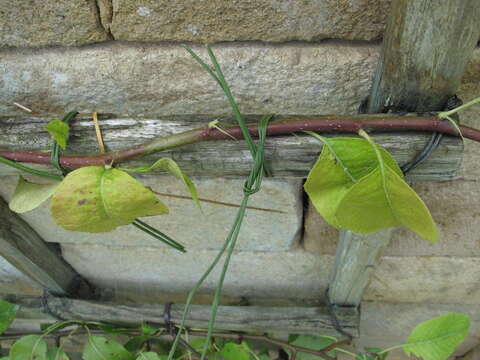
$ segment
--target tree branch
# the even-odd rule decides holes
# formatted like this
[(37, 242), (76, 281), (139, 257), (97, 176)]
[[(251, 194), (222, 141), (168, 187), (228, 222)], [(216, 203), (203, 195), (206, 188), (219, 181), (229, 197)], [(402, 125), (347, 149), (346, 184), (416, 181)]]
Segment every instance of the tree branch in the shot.
[[(356, 133), (361, 129), (371, 132), (394, 131), (425, 131), (438, 132), (451, 135), (458, 136), (456, 129), (447, 121), (434, 116), (429, 117), (413, 116), (395, 116), (384, 114), (376, 114), (374, 115), (362, 115), (352, 116), (332, 115), (309, 117), (304, 117), (300, 119), (279, 121), (270, 123), (267, 132), (268, 136), (281, 135), (288, 135), (295, 132), (312, 131), (335, 133)], [(237, 126), (225, 127), (223, 132), (207, 126), (200, 128), (158, 138), (150, 142), (108, 153), (89, 155), (64, 155), (59, 159), (62, 166), (74, 168), (93, 165), (101, 166), (124, 161), (133, 158), (189, 144), (205, 141), (227, 139), (231, 136), (242, 139), (241, 129)], [(15, 161), (42, 164), (50, 164), (50, 154), (45, 152), (0, 150), (0, 156)], [(459, 126), (464, 137), (475, 141), (480, 142), (480, 130), (464, 126)], [(249, 125), (248, 129), (251, 135), (258, 137), (258, 125)]]

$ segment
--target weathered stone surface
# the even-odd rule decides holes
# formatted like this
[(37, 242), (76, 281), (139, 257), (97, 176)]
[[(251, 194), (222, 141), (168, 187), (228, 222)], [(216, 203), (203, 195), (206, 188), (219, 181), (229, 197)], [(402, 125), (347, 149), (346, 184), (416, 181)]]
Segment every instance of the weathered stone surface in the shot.
[(115, 39), (141, 41), (183, 41), (206, 42), (245, 40), (278, 41), (303, 40), (309, 41), (330, 38), (358, 40), (378, 40), (382, 35), (390, 6), (390, 0), (339, 0), (327, 0), (307, 2), (296, 0), (279, 1), (251, 0), (226, 1), (222, 0), (205, 1), (131, 0), (113, 0), (113, 15), (111, 29)]
[[(361, 308), (360, 337), (356, 342), (359, 346), (387, 347), (404, 343), (412, 329), (421, 322), (428, 320), (446, 313), (461, 313), (469, 316), (471, 321), (470, 331), (466, 341), (462, 343), (454, 354), (458, 356), (464, 354), (473, 347), (478, 344), (478, 339), (480, 336), (480, 313), (478, 310), (478, 304), (472, 305), (467, 305), (459, 303), (445, 304), (437, 304), (433, 303), (425, 304), (414, 304), (408, 303), (402, 304), (375, 302), (362, 302)], [(407, 358), (402, 357), (403, 351), (397, 350), (389, 354), (388, 358), (402, 360)]]
[(372, 277), (371, 282), (362, 300), (397, 302), (434, 303), (449, 303), (480, 304), (480, 289), (478, 285), (480, 280), (480, 257), (461, 258), (457, 257), (432, 257), (428, 256), (410, 257), (398, 257), (384, 256)]
[[(301, 180), (293, 181), (274, 179), (265, 179), (262, 184), (262, 190), (251, 197), (250, 206), (266, 209), (280, 210), (284, 213), (277, 213), (252, 209), (248, 209), (238, 241), (237, 249), (255, 251), (284, 251), (293, 247), (301, 231), (302, 223), (302, 209)], [(203, 214), (189, 199), (178, 199), (160, 196), (170, 209), (171, 214), (143, 219), (148, 223), (185, 245), (187, 249), (221, 249), (235, 218), (237, 208), (203, 202), (202, 206)], [(82, 243), (125, 246), (167, 247), (163, 243), (151, 237), (132, 226), (121, 227), (112, 232), (97, 234), (92, 234), (67, 231), (56, 225), (49, 212), (49, 204), (45, 203), (38, 209), (21, 215), (36, 230), (41, 237), (50, 242), (84, 244)], [(239, 204), (243, 196), (244, 179), (194, 179), (201, 198), (235, 204)], [(143, 177), (142, 182), (156, 191), (169, 194), (188, 195), (183, 184), (172, 176)], [(1, 177), (0, 195), (9, 200), (13, 193), (18, 177)]]
[(0, 3), (0, 47), (37, 47), (59, 45), (68, 46), (86, 44), (108, 40), (109, 36), (105, 29), (101, 26), (95, 0), (80, 1), (60, 0), (18, 0), (14, 2), (4, 1)]
[[(81, 274), (96, 285), (103, 287), (114, 288), (117, 293), (137, 299), (147, 297), (154, 299), (156, 295), (167, 292), (180, 293), (189, 292), (216, 255), (216, 251), (200, 249), (183, 254), (173, 250), (156, 248), (118, 247), (95, 245), (84, 245), (62, 244), (62, 248), (65, 259)], [(333, 258), (316, 256), (303, 251), (273, 252), (251, 252), (242, 251), (234, 253), (228, 273), (225, 280), (224, 295), (229, 296), (244, 296), (248, 298), (317, 299), (323, 296)], [(220, 273), (219, 266), (207, 280), (201, 293), (214, 290)]]
[[(434, 183), (422, 183), (414, 184), (414, 188), (429, 208), (440, 232), (440, 240), (436, 243), (430, 243), (424, 240), (410, 230), (403, 228), (396, 229), (392, 240), (384, 255), (393, 256), (445, 256), (476, 257), (480, 256), (480, 237), (478, 231), (480, 224), (480, 210), (478, 205), (480, 198), (480, 189), (475, 181), (457, 180), (452, 182)], [(338, 230), (327, 224), (311, 205), (306, 215), (304, 243), (306, 249), (315, 253), (328, 254), (335, 254), (338, 237)]]
[[(107, 246), (62, 244), (64, 257), (80, 274), (101, 287), (113, 287), (121, 291), (140, 296), (146, 294), (153, 296), (162, 292), (175, 292), (180, 293), (188, 291), (211, 262), (217, 252), (210, 250), (197, 250), (184, 254), (169, 249)], [(385, 256), (378, 267), (364, 296), (364, 300), (392, 302), (427, 303), (452, 303), (479, 304), (480, 258), (432, 257), (395, 257)], [(232, 258), (232, 264), (226, 279), (225, 295), (234, 296), (306, 299), (322, 299), (335, 258), (329, 254), (321, 256), (300, 250), (292, 250), (285, 252), (254, 252), (244, 251), (236, 252)], [(207, 280), (205, 290), (212, 290), (218, 277), (214, 275)]]
[(19, 271), (7, 261), (2, 257), (0, 257), (0, 293), (8, 294), (27, 295), (41, 295), (43, 291), (40, 286), (39, 286), (29, 278)]
[[(110, 44), (64, 49), (12, 49), (3, 51), (0, 72), (0, 112), (4, 114), (23, 114), (12, 102), (18, 102), (38, 112), (50, 112), (61, 113), (72, 110), (87, 112), (93, 111), (122, 114), (229, 114), (230, 110), (224, 96), (218, 86), (184, 49), (177, 45), (129, 44), (115, 42)], [(348, 45), (331, 42), (319, 44), (285, 44), (281, 45), (249, 44), (224, 44), (213, 47), (242, 112), (253, 114), (273, 113), (280, 114), (297, 114), (356, 113), (358, 105), (366, 95), (370, 86), (372, 73), (377, 57), (378, 48), (370, 45)], [(205, 50), (195, 47), (204, 57)]]

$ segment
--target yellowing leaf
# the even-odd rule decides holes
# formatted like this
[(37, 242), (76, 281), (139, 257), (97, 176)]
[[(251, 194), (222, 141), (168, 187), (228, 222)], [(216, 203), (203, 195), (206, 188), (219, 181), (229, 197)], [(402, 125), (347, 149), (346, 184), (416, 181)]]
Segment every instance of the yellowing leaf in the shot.
[[(378, 161), (374, 149), (365, 139), (353, 138), (324, 138), (314, 133), (308, 132), (318, 138), (325, 144), (319, 158), (310, 172), (304, 186), (305, 190), (316, 209), (324, 218), (327, 222), (336, 227), (341, 227), (336, 219), (335, 214), (342, 199), (349, 190), (355, 183), (375, 169), (378, 165)], [(379, 146), (378, 148), (385, 161), (399, 176), (403, 176), (402, 172), (390, 154)]]
[(48, 123), (45, 127), (45, 128), (59, 145), (62, 149), (66, 148), (67, 141), (69, 134), (69, 126), (67, 123), (57, 119), (58, 120), (53, 120)]
[(435, 224), (426, 206), (414, 191), (389, 167), (385, 167), (384, 175), (379, 167), (352, 186), (342, 199), (335, 214), (340, 227), (359, 233), (371, 233), (385, 228), (403, 225), (429, 241), (434, 242), (438, 240), (438, 235)]
[(125, 172), (113, 168), (107, 169), (97, 166), (90, 166), (78, 169), (68, 174), (54, 193), (51, 204), (51, 213), (57, 224), (68, 230), (97, 233), (110, 231), (119, 226), (130, 224), (138, 217), (166, 214), (168, 209), (151, 191)]
[(407, 343), (402, 346), (403, 349), (408, 356), (412, 354), (425, 360), (446, 360), (452, 354), (459, 344), (463, 342), (468, 334), (470, 323), (468, 316), (461, 314), (450, 313), (435, 318), (417, 325), (408, 338)]
[(147, 167), (127, 168), (121, 168), (121, 170), (129, 172), (146, 172), (150, 171), (154, 169), (160, 169), (164, 170), (168, 172), (179, 179), (183, 181), (191, 195), (197, 206), (200, 208), (200, 204), (196, 188), (192, 181), (183, 173), (177, 163), (173, 160), (169, 158), (161, 158), (151, 165)]
[(9, 204), (11, 210), (18, 213), (22, 213), (33, 210), (42, 204), (46, 200), (53, 195), (60, 182), (56, 182), (49, 184), (37, 184), (26, 181), (23, 177), (19, 177), (15, 192)]

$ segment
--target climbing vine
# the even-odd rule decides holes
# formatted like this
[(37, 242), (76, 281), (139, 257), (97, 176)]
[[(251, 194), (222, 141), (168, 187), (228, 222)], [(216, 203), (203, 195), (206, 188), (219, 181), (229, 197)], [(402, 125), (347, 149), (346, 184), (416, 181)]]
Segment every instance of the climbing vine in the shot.
[[(68, 144), (69, 124), (76, 114), (71, 112), (62, 120), (54, 120), (45, 127), (53, 137), (53, 146), (50, 154), (27, 152), (0, 151), (0, 161), (24, 171), (53, 179), (54, 183), (44, 185), (31, 183), (21, 177), (10, 204), (12, 210), (20, 213), (32, 210), (51, 197), (51, 213), (57, 224), (70, 231), (103, 232), (131, 224), (180, 251), (185, 251), (185, 247), (158, 230), (138, 219), (142, 217), (167, 214), (169, 209), (153, 193), (130, 174), (147, 172), (156, 168), (165, 170), (184, 183), (199, 208), (200, 204), (195, 186), (172, 159), (161, 158), (151, 166), (131, 169), (115, 167), (122, 160), (204, 140), (243, 136), (252, 157), (252, 166), (243, 188), (244, 196), (231, 229), (219, 253), (189, 294), (181, 322), (175, 332), (173, 344), (166, 354), (145, 351), (145, 344), (161, 335), (160, 329), (144, 325), (140, 328), (126, 330), (133, 338), (126, 344), (91, 335), (91, 330), (108, 332), (105, 324), (73, 321), (54, 324), (41, 334), (29, 335), (21, 338), (12, 346), (9, 359), (63, 359), (68, 358), (61, 348), (48, 349), (43, 338), (72, 325), (85, 330), (89, 335), (83, 354), (83, 359), (158, 359), (165, 355), (167, 360), (183, 359), (195, 352), (201, 360), (207, 357), (217, 357), (229, 360), (260, 358), (245, 342), (213, 342), (216, 316), (226, 273), (247, 208), (249, 198), (261, 189), (262, 177), (271, 175), (264, 158), (266, 136), (303, 130), (324, 144), (320, 156), (308, 175), (305, 190), (317, 210), (330, 225), (360, 233), (371, 233), (388, 227), (405, 226), (431, 242), (437, 241), (438, 235), (434, 222), (426, 206), (404, 180), (404, 174), (390, 154), (372, 140), (367, 131), (379, 129), (409, 129), (430, 130), (480, 140), (480, 131), (455, 124), (450, 116), (463, 107), (428, 118), (367, 118), (347, 119), (339, 117), (329, 119), (269, 123), (272, 115), (263, 116), (258, 125), (248, 126), (239, 109), (218, 62), (208, 45), (207, 51), (211, 67), (190, 49), (185, 48), (221, 87), (231, 107), (238, 126), (221, 128), (215, 122), (203, 128), (155, 140), (150, 143), (114, 152), (92, 156), (60, 156)], [(417, 326), (405, 344), (399, 345), (407, 354), (411, 353), (428, 360), (446, 359), (466, 336), (469, 323), (468, 318), (459, 314), (448, 314)], [(185, 324), (193, 297), (224, 255), (223, 265), (214, 296), (210, 321), (204, 337), (196, 346), (188, 345), (186, 354), (178, 351), (187, 330)], [(330, 351), (342, 351), (358, 359), (384, 359), (390, 350), (370, 349), (366, 353), (356, 354), (335, 346)], [(14, 305), (3, 302), (0, 309), (0, 331), (8, 327), (16, 312)], [(357, 133), (361, 138), (326, 138), (315, 133), (320, 130), (348, 131)], [(60, 173), (47, 173), (26, 167), (21, 161), (44, 163), (50, 162)], [(291, 351), (298, 350), (292, 341), (286, 348)], [(337, 343), (338, 339), (332, 338), (325, 348)], [(258, 143), (253, 142), (253, 135), (258, 136)], [(318, 355), (328, 358), (327, 351)], [(80, 167), (71, 172), (69, 167)]]

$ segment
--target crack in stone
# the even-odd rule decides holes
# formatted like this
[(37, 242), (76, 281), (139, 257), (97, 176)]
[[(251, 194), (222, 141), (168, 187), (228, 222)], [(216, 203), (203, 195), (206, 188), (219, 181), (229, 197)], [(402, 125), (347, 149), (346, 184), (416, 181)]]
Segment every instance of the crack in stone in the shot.
[(108, 40), (115, 40), (115, 39), (110, 29), (112, 23), (113, 17), (113, 5), (112, 0), (87, 0), (90, 4), (95, 16), (97, 24), (102, 30), (106, 33)]

